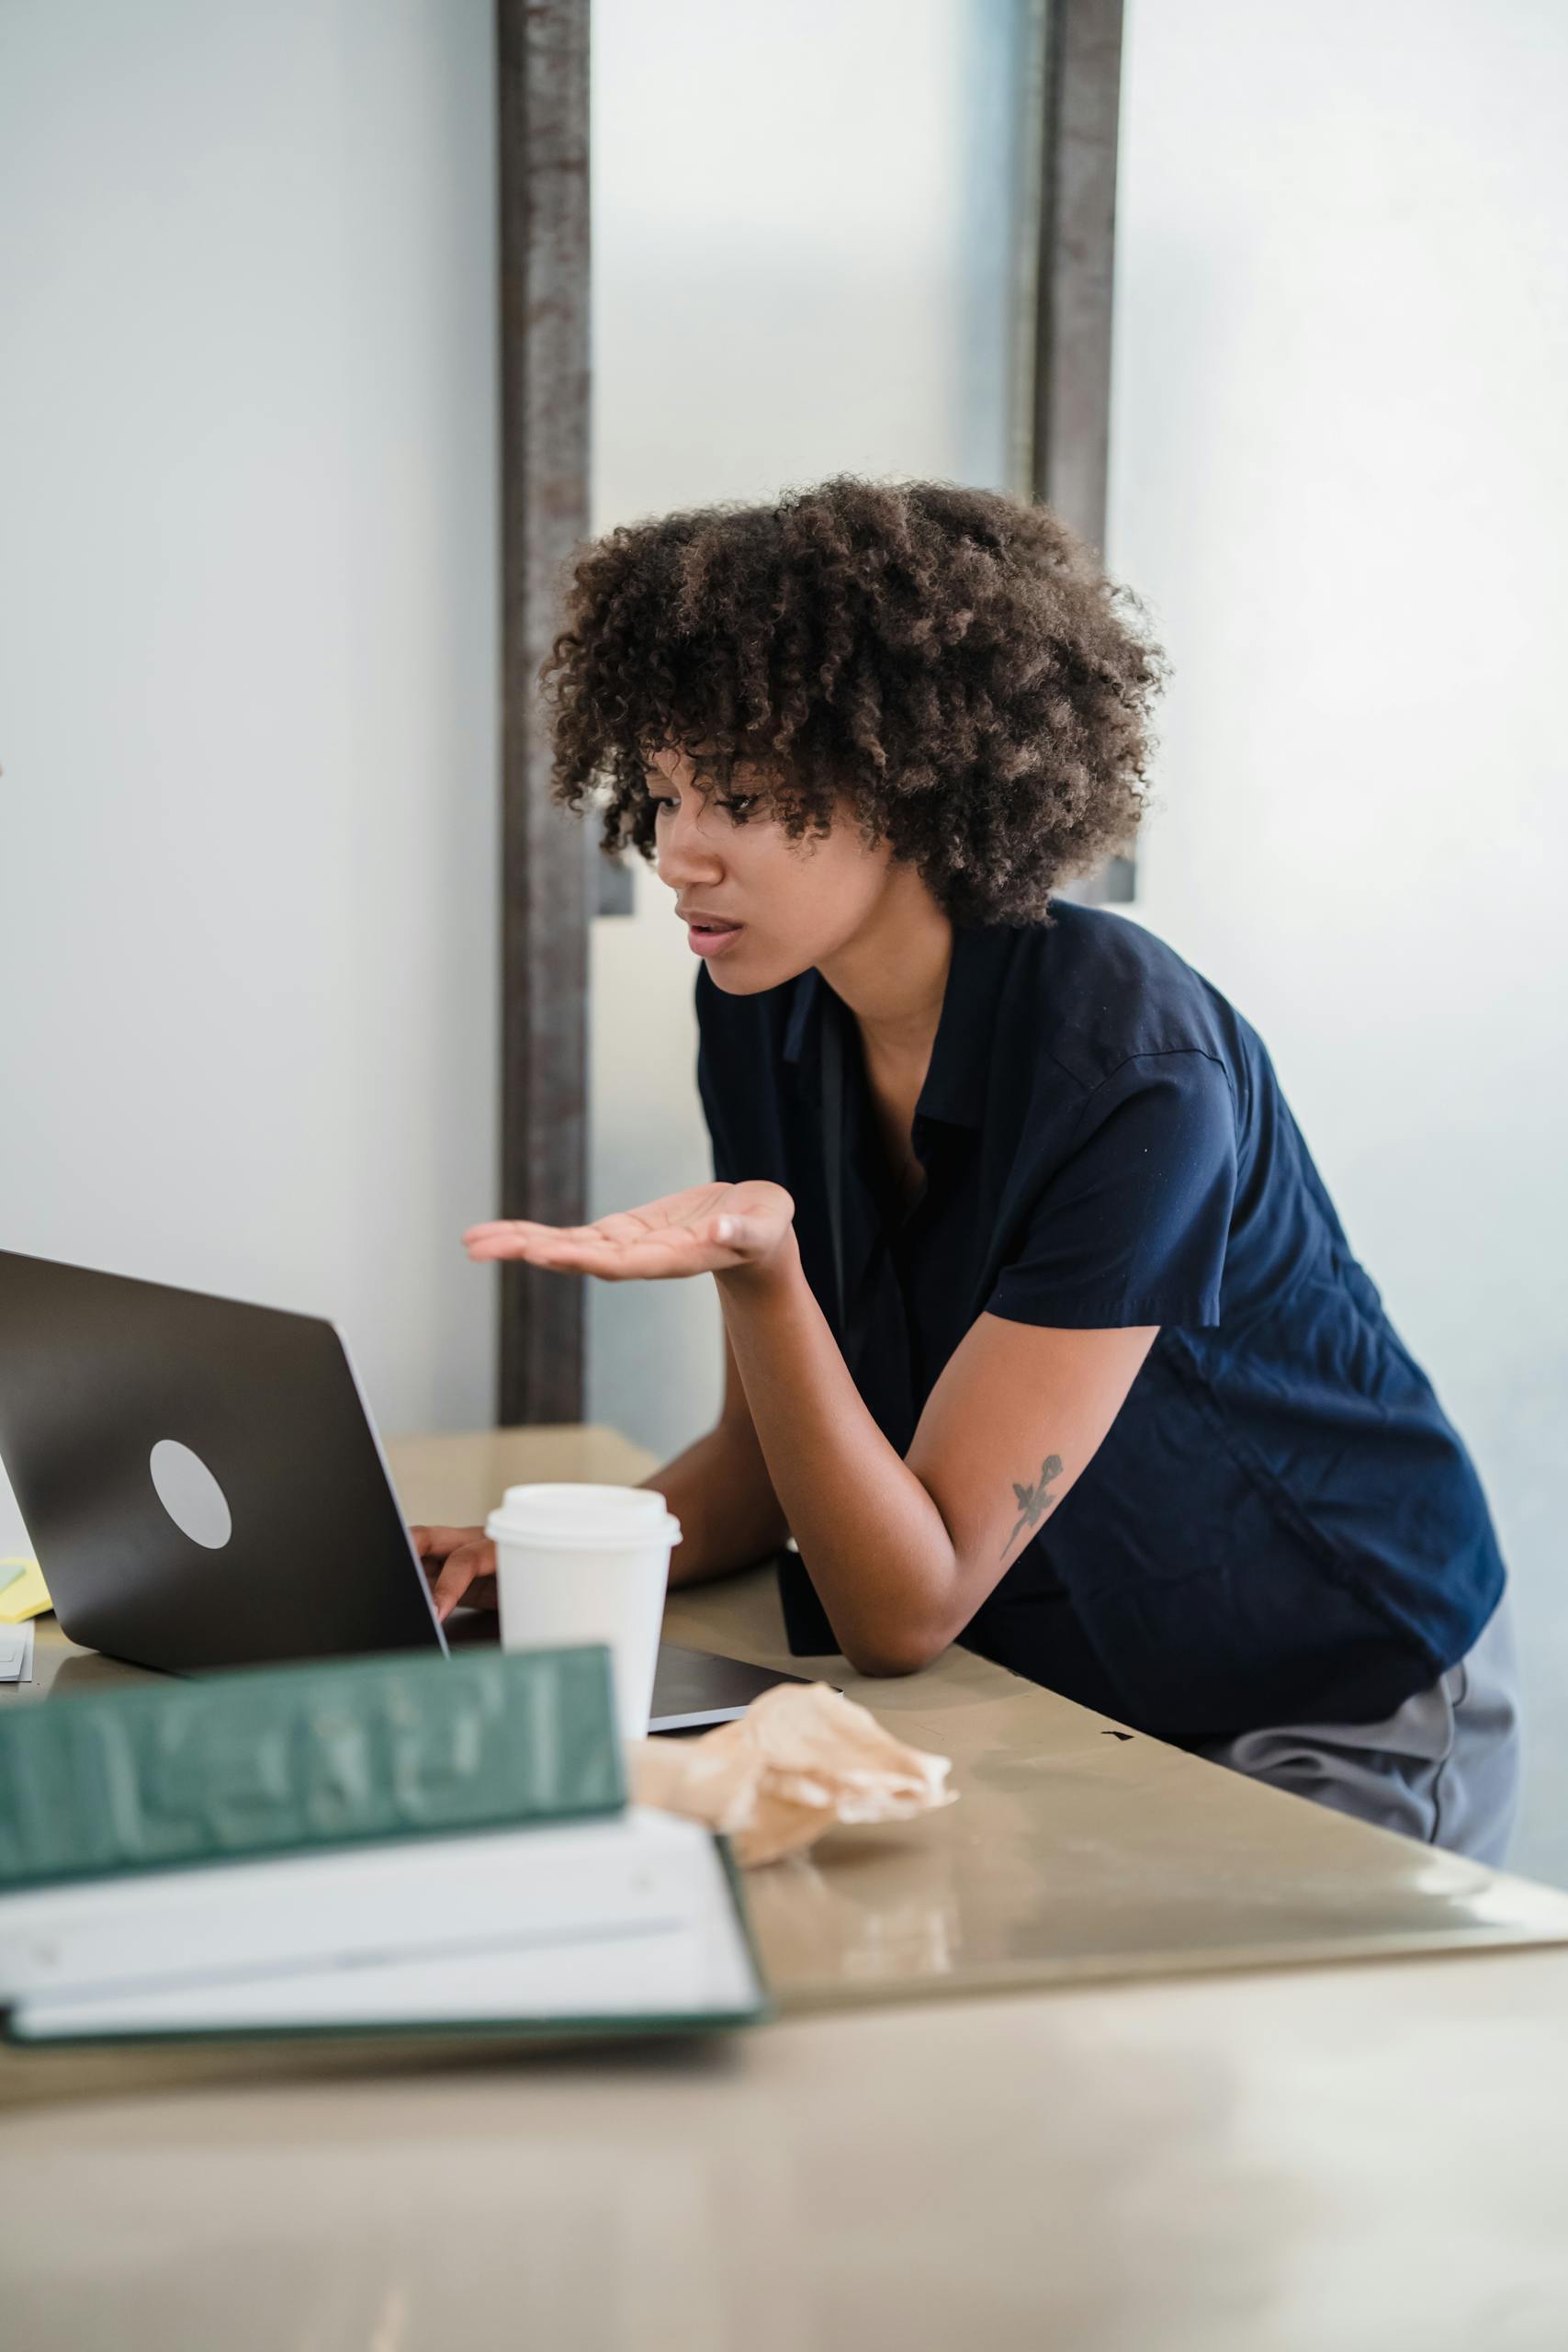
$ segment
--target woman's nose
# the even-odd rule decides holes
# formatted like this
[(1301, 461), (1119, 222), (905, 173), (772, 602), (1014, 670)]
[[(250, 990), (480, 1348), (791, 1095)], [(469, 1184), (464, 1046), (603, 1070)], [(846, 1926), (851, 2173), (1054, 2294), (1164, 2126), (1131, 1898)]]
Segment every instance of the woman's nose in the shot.
[(667, 820), (657, 846), (655, 866), (660, 879), (675, 892), (696, 881), (710, 882), (722, 872), (722, 861), (716, 855), (713, 844), (699, 830), (696, 815), (682, 808)]

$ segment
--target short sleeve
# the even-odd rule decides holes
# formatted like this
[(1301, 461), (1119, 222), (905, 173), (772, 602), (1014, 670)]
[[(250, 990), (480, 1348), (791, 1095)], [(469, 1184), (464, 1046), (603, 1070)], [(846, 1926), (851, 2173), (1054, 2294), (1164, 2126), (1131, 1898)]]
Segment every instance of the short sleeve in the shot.
[(1217, 1324), (1237, 1166), (1234, 1099), (1224, 1065), (1196, 1049), (1134, 1057), (1093, 1090), (1082, 1108), (1067, 1156), (1047, 1178), (1016, 1248), (999, 1272), (986, 1310), (1005, 1319), (1067, 1329)]

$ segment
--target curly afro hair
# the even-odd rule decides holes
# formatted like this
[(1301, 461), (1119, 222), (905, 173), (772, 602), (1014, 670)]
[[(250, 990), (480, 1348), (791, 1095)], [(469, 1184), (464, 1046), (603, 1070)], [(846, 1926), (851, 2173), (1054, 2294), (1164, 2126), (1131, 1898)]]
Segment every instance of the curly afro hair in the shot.
[(1166, 671), (1133, 595), (1108, 581), (1091, 549), (1051, 511), (989, 492), (942, 482), (881, 483), (844, 475), (764, 504), (721, 503), (619, 527), (579, 548), (568, 574), (563, 628), (539, 673), (553, 732), (553, 794), (568, 807), (603, 806), (603, 848), (653, 854), (655, 815), (646, 779), (652, 752), (671, 745), (693, 755), (701, 789), (723, 788), (741, 763), (765, 810), (797, 839), (852, 812), (867, 842), (914, 865), (938, 902), (960, 922), (1046, 922), (1052, 889), (1131, 842), (1145, 805), (1150, 707)]

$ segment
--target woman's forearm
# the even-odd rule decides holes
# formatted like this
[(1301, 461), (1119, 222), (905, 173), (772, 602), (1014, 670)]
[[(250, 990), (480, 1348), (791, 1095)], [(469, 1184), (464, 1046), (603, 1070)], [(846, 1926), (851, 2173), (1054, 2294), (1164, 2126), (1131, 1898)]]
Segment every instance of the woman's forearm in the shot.
[(956, 1566), (953, 1543), (933, 1498), (881, 1431), (861, 1397), (801, 1267), (793, 1228), (773, 1259), (716, 1274), (727, 1329), (772, 1486), (845, 1656), (863, 1673), (908, 1671), (951, 1638)]
[(662, 1493), (683, 1532), (670, 1558), (670, 1583), (672, 1588), (708, 1580), (750, 1565), (780, 1548), (789, 1532), (753, 1437), (729, 1421), (722, 1422), (639, 1484)]

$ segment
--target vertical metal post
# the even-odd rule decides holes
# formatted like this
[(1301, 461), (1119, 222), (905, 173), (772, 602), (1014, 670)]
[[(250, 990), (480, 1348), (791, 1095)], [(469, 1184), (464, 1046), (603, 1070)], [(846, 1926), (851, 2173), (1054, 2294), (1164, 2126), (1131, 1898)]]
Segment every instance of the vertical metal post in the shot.
[[(1103, 550), (1106, 524), (1111, 390), (1115, 212), (1124, 0), (1043, 0), (1041, 65), (1036, 89), (1039, 127), (1032, 391), (1028, 427), (1030, 489), (1096, 548)], [(1134, 896), (1134, 862), (1118, 856), (1066, 894), (1087, 901), (1127, 901)]]
[(1034, 379), (1033, 492), (1098, 548), (1102, 548), (1105, 530), (1111, 355), (1114, 236), (1123, 0), (1050, 0), (1047, 15)]
[[(560, 567), (589, 526), (589, 0), (498, 0), (502, 627), (502, 1214), (555, 1223), (581, 1222), (586, 1203), (589, 876), (581, 822), (548, 799), (549, 754), (536, 681), (554, 628)], [(584, 1392), (584, 1285), (529, 1268), (510, 1265), (502, 1271), (499, 1419), (502, 1424), (581, 1419)]]

